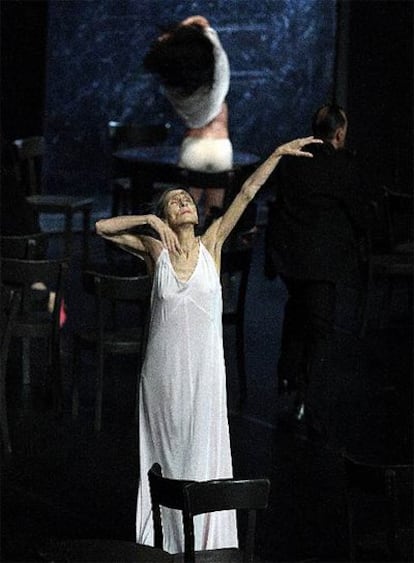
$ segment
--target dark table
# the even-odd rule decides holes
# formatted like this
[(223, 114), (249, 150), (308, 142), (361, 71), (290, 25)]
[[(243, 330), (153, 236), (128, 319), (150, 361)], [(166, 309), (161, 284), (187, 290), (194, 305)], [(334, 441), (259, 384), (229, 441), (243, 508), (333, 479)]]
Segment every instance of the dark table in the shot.
[(215, 188), (225, 188), (227, 197), (231, 197), (234, 189), (241, 186), (242, 182), (251, 174), (260, 160), (260, 157), (254, 154), (235, 150), (233, 154), (234, 168), (224, 172), (216, 173), (198, 172), (179, 167), (177, 163), (179, 159), (179, 146), (148, 146), (123, 149), (112, 154), (122, 169), (123, 173), (130, 178), (133, 194), (133, 205), (138, 208), (143, 204), (152, 201), (154, 194), (154, 184), (159, 183), (164, 183), (186, 187)]
[(72, 253), (73, 233), (72, 222), (74, 213), (82, 213), (83, 217), (83, 228), (82, 232), (83, 238), (83, 253), (82, 257), (84, 264), (88, 263), (89, 255), (89, 244), (90, 218), (94, 200), (88, 197), (62, 195), (41, 194), (29, 196), (26, 198), (30, 205), (34, 208), (37, 213), (57, 214), (61, 214), (65, 215), (64, 235), (65, 255), (70, 257)]

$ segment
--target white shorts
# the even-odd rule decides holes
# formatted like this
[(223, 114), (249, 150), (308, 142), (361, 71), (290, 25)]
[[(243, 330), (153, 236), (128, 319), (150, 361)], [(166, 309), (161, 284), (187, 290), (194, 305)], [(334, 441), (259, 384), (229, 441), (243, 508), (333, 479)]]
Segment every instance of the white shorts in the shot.
[(203, 172), (222, 172), (231, 169), (233, 164), (233, 154), (232, 145), (229, 139), (218, 139), (190, 137), (185, 137), (181, 145), (180, 153), (179, 166), (188, 169)]

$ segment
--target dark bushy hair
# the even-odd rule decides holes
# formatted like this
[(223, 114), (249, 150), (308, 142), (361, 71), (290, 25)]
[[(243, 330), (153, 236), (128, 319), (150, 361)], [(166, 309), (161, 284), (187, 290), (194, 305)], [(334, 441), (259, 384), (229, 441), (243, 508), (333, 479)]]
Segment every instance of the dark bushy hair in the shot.
[(170, 30), (167, 38), (155, 41), (144, 58), (144, 67), (150, 72), (158, 75), (165, 86), (178, 89), (185, 96), (189, 96), (199, 88), (206, 85), (211, 87), (214, 80), (214, 62), (213, 45), (204, 34), (201, 26), (194, 24), (192, 25), (179, 25)]
[(335, 104), (326, 104), (318, 109), (313, 116), (312, 121), (312, 125), (313, 135), (318, 138), (325, 140), (333, 140), (336, 130), (340, 127), (344, 127), (346, 123), (345, 113), (343, 108)]

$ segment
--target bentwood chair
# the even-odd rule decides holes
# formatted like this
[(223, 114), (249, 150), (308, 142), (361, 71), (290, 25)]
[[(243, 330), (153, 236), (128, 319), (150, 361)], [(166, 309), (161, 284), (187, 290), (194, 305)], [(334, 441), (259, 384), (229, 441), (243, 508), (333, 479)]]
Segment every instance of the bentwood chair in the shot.
[(243, 403), (247, 400), (247, 378), (245, 362), (245, 313), (247, 289), (253, 248), (253, 242), (243, 242), (239, 238), (235, 241), (231, 241), (223, 247), (221, 266), (221, 279), (223, 291), (223, 325), (235, 325), (236, 333), (236, 343), (238, 375), (239, 381), (240, 402)]
[(132, 206), (132, 197), (131, 180), (126, 174), (119, 160), (112, 156), (117, 151), (129, 148), (141, 146), (153, 146), (161, 144), (166, 140), (169, 133), (170, 124), (140, 124), (129, 122), (109, 121), (107, 130), (108, 134), (110, 155), (111, 169), (110, 175), (111, 179), (112, 205), (112, 216), (131, 213)]
[(150, 546), (138, 544), (132, 541), (127, 541), (108, 539), (63, 539), (53, 538), (38, 549), (38, 553), (42, 561), (46, 561), (49, 563), (112, 563), (116, 562), (123, 563), (161, 563), (174, 561), (173, 555)]
[[(62, 404), (62, 391), (60, 349), (60, 314), (66, 277), (68, 270), (68, 261), (64, 259), (52, 260), (35, 260), (3, 258), (1, 262), (2, 281), (6, 286), (20, 288), (22, 293), (21, 307), (12, 327), (12, 336), (22, 339), (23, 345), (22, 363), (23, 383), (30, 383), (30, 340), (39, 338), (46, 340), (48, 345), (47, 378), (53, 389), (55, 406), (59, 410)], [(45, 286), (45, 290), (37, 290), (36, 285), (40, 280)], [(55, 298), (44, 300), (45, 292), (49, 296), (52, 291)]]
[(64, 232), (65, 256), (71, 256), (73, 235), (72, 224), (74, 214), (81, 213), (83, 217), (83, 261), (87, 264), (89, 252), (89, 240), (90, 218), (94, 199), (84, 197), (59, 194), (42, 194), (42, 163), (46, 148), (44, 136), (33, 136), (26, 138), (13, 140), (16, 179), (26, 194), (28, 203), (33, 207), (36, 213), (55, 214), (63, 214), (65, 219)]
[(3, 449), (7, 458), (12, 452), (12, 448), (9, 435), (8, 417), (7, 410), (6, 379), (9, 348), (10, 341), (13, 330), (13, 326), (18, 313), (21, 299), (21, 292), (16, 289), (8, 289), (2, 285), (1, 288), (1, 308), (0, 312), (1, 316), (0, 329), (1, 336), (0, 353), (0, 415), (1, 433)]
[[(349, 550), (350, 562), (359, 561), (365, 545), (365, 550), (375, 550), (377, 559), (383, 561), (411, 561), (413, 550), (413, 487), (414, 469), (413, 465), (369, 463), (343, 455), (346, 482), (345, 487), (345, 493), (347, 508), (349, 540)], [(367, 513), (367, 507), (371, 507), (369, 513), (371, 518), (366, 518)], [(377, 507), (373, 518), (373, 507)]]
[[(246, 480), (224, 479), (205, 481), (194, 481), (170, 479), (163, 477), (160, 465), (155, 462), (148, 473), (151, 494), (152, 510), (154, 529), (154, 543), (157, 548), (162, 549), (163, 543), (162, 516), (161, 510), (162, 506), (182, 511), (185, 549), (184, 553), (175, 555), (174, 560), (192, 563), (197, 561), (222, 563), (229, 562), (253, 563), (254, 559), (254, 545), (257, 511), (267, 508), (270, 488), (270, 483), (268, 479), (252, 479)], [(239, 510), (247, 513), (247, 528), (244, 538), (244, 549), (230, 548), (200, 551), (195, 551), (194, 524), (194, 516), (223, 510)]]
[(4, 235), (0, 236), (1, 257), (5, 258), (30, 259), (42, 259), (46, 257), (48, 246), (48, 234), (43, 232), (39, 232), (37, 233), (22, 235)]
[(362, 310), (361, 335), (365, 334), (368, 324), (370, 308), (370, 297), (378, 283), (382, 286), (383, 299), (381, 305), (381, 316), (380, 320), (385, 326), (392, 321), (392, 309), (394, 296), (398, 287), (402, 288), (408, 293), (408, 305), (407, 310), (411, 315), (412, 307), (412, 287), (414, 276), (414, 267), (413, 216), (412, 212), (413, 198), (412, 194), (393, 191), (383, 186), (382, 197), (377, 201), (372, 203), (372, 226), (369, 243), (366, 279), (366, 293)]
[[(82, 349), (94, 349), (97, 354), (97, 365), (94, 428), (98, 433), (101, 429), (102, 420), (105, 358), (108, 354), (119, 355), (137, 355), (141, 361), (143, 357), (146, 340), (147, 316), (152, 285), (150, 276), (143, 275), (124, 277), (89, 271), (84, 271), (83, 276), (83, 286), (86, 292), (94, 296), (96, 305), (96, 324), (94, 329), (81, 331), (74, 334), (73, 347), (73, 364), (72, 416), (77, 418), (79, 407), (80, 356)], [(139, 370), (137, 365), (137, 374), (135, 396), (135, 415), (137, 415), (138, 401)], [(128, 326), (125, 316), (128, 310), (128, 317), (133, 309), (133, 326)]]

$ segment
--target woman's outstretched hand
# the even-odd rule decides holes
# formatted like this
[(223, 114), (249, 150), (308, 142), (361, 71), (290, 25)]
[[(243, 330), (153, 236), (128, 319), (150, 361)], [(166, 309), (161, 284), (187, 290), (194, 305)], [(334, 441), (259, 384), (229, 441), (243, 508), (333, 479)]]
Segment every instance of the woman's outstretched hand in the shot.
[(318, 144), (323, 143), (323, 141), (312, 136), (308, 136), (310, 137), (301, 138), (293, 140), (280, 146), (276, 149), (276, 153), (280, 156), (287, 155), (303, 157), (308, 157), (312, 158), (313, 154), (309, 152), (304, 151), (300, 150), (305, 146), (309, 144), (318, 143)]
[(159, 234), (162, 243), (165, 248), (169, 251), (180, 254), (181, 252), (181, 247), (177, 236), (171, 228), (161, 219), (155, 215), (150, 215), (148, 218), (148, 224)]

